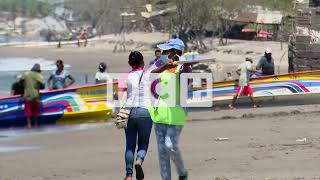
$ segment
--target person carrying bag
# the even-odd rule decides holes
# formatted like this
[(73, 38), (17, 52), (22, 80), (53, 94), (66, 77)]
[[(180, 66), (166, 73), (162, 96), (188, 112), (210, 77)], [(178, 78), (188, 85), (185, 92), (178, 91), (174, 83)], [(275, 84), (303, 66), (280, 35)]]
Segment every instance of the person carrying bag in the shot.
[[(129, 64), (132, 68), (132, 71), (128, 74), (126, 86), (127, 95), (127, 99), (124, 107), (122, 107), (117, 115), (116, 126), (120, 129), (124, 129), (126, 138), (125, 163), (126, 161), (126, 173), (125, 180), (132, 180), (133, 170), (133, 165), (135, 160), (136, 179), (140, 180), (144, 179), (144, 173), (142, 167), (142, 165), (146, 156), (149, 144), (149, 140), (153, 122), (152, 121), (147, 108), (148, 97), (143, 89), (148, 85), (143, 79), (143, 71), (144, 65), (143, 56), (139, 51), (135, 51), (130, 53), (129, 58)], [(135, 153), (136, 147), (137, 145), (137, 153)]]

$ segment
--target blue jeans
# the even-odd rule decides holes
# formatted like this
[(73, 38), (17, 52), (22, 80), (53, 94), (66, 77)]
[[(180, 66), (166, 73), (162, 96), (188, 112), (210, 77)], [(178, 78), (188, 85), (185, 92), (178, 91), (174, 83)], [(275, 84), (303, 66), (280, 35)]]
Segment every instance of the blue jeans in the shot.
[(163, 180), (171, 180), (171, 172), (170, 159), (173, 161), (176, 166), (177, 171), (179, 176), (185, 176), (187, 172), (184, 166), (184, 165), (181, 153), (179, 149), (178, 144), (179, 139), (183, 126), (179, 126), (160, 124), (155, 124), (155, 131), (157, 140), (158, 148), (158, 152), (160, 168), (160, 173)]
[(252, 77), (254, 74), (256, 77), (260, 77), (265, 76), (263, 73), (259, 72), (253, 72), (255, 73), (250, 73), (250, 77)]
[(125, 160), (126, 166), (126, 176), (132, 176), (133, 172), (133, 165), (134, 163), (136, 146), (138, 145), (137, 154), (136, 160), (143, 162), (147, 153), (148, 148), (149, 144), (149, 140), (153, 122), (151, 118), (147, 109), (143, 108), (137, 108), (139, 107), (135, 108), (132, 108), (129, 118), (128, 122), (128, 126), (126, 130), (125, 128), (126, 142)]

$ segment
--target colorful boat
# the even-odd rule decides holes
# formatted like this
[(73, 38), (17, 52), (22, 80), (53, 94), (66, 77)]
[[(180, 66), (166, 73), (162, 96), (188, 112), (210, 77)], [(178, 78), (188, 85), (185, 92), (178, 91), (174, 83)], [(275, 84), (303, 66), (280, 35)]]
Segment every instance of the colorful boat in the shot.
[[(254, 92), (254, 97), (261, 100), (276, 99), (294, 99), (299, 98), (299, 95), (304, 95), (300, 97), (306, 98), (305, 94), (314, 98), (314, 96), (309, 95), (319, 95), (320, 91), (320, 71), (311, 71), (309, 72), (301, 72), (289, 74), (277, 75), (271, 76), (267, 76), (256, 78), (251, 79), (250, 84)], [(200, 101), (211, 101), (215, 104), (225, 104), (230, 102), (235, 94), (235, 92), (237, 81), (225, 81), (223, 82), (217, 82), (213, 84), (213, 89), (209, 89), (201, 88), (195, 90), (191, 93), (189, 92), (190, 103), (196, 103)], [(212, 99), (208, 99), (209, 94)], [(203, 97), (201, 98), (193, 98), (191, 97)]]
[[(50, 91), (42, 92), (41, 98), (42, 106), (40, 120), (41, 124), (64, 124), (77, 123), (92, 120), (100, 120), (110, 118), (112, 115), (112, 106), (107, 102), (106, 91), (106, 84), (101, 84), (97, 85), (93, 85), (73, 88), (55, 91)], [(296, 99), (300, 95), (313, 95), (317, 97), (320, 93), (320, 71), (314, 71), (310, 72), (302, 72), (291, 74), (287, 74), (271, 76), (267, 76), (258, 78), (253, 78), (250, 83), (254, 91), (254, 96), (259, 99), (278, 99), (285, 98)], [(213, 88), (209, 89), (205, 88), (194, 88), (192, 91), (188, 92), (188, 102), (192, 104), (201, 102), (202, 101), (209, 101), (214, 103), (212, 104), (224, 104), (229, 103), (233, 96), (234, 96), (237, 82), (235, 81), (226, 81), (222, 82), (217, 82), (213, 84)], [(24, 106), (23, 99), (19, 96), (8, 97), (0, 98), (0, 128), (17, 127), (25, 126)], [(116, 88), (117, 84), (112, 85)]]
[[(95, 85), (72, 88), (62, 90), (50, 91), (46, 91), (41, 93), (41, 107), (40, 124), (43, 125), (58, 124), (62, 124), (77, 123), (90, 120), (101, 120), (109, 118), (112, 116), (112, 109), (106, 100), (106, 84), (98, 84), (100, 85)], [(24, 104), (22, 96), (12, 96), (10, 97), (6, 97), (0, 98), (0, 128), (19, 127), (23, 127), (26, 123), (26, 119), (24, 113)]]

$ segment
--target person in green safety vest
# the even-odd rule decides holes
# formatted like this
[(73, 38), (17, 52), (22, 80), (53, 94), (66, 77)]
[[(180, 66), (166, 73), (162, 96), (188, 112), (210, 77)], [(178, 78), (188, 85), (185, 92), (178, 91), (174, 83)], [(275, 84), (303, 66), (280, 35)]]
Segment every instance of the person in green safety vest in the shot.
[(178, 66), (176, 62), (180, 59), (183, 53), (185, 46), (182, 40), (178, 39), (170, 39), (167, 43), (158, 45), (158, 48), (162, 50), (162, 56), (159, 60), (163, 61), (162, 65), (151, 71), (153, 73), (161, 73), (160, 84), (163, 85), (167, 84), (168, 82), (172, 80), (172, 75), (175, 75), (176, 85), (176, 105), (174, 106), (167, 105), (165, 99), (160, 95), (156, 105), (148, 108), (151, 117), (154, 123), (155, 130), (158, 147), (158, 154), (160, 166), (160, 173), (163, 180), (171, 180), (171, 175), (170, 160), (172, 160), (176, 166), (179, 176), (179, 180), (188, 180), (188, 173), (184, 165), (182, 157), (180, 150), (178, 146), (179, 138), (182, 131), (183, 127), (186, 123), (187, 119), (187, 113), (184, 108), (179, 105), (180, 99), (180, 83), (179, 81), (181, 73), (186, 73), (191, 72), (191, 65), (186, 64)]

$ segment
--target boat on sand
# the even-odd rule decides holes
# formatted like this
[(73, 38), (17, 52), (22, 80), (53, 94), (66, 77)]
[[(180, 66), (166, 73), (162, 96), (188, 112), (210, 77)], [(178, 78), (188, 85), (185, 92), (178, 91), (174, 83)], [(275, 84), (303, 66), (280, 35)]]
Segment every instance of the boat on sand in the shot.
[[(71, 88), (53, 91), (45, 91), (41, 93), (41, 101), (42, 105), (40, 119), (40, 125), (79, 123), (94, 120), (104, 120), (112, 117), (112, 104), (107, 101), (106, 84), (98, 84)], [(254, 96), (259, 100), (274, 100), (289, 99), (294, 100), (308, 96), (315, 101), (320, 93), (320, 71), (308, 71), (295, 73), (261, 77), (251, 79), (250, 84), (254, 92)], [(213, 105), (221, 105), (229, 103), (234, 96), (237, 83), (237, 80), (232, 81), (214, 82), (212, 88), (205, 88), (205, 86), (198, 88), (194, 88), (188, 92), (188, 103), (195, 104), (206, 101), (213, 102)], [(0, 128), (19, 127), (25, 126), (26, 120), (24, 113), (24, 104), (22, 96), (10, 96), (8, 97), (0, 97)], [(113, 84), (116, 90), (117, 83)]]

